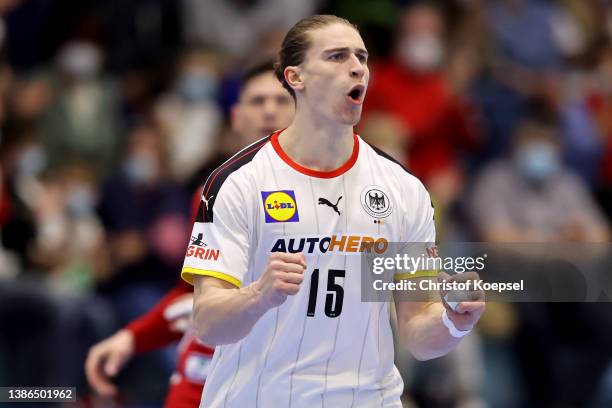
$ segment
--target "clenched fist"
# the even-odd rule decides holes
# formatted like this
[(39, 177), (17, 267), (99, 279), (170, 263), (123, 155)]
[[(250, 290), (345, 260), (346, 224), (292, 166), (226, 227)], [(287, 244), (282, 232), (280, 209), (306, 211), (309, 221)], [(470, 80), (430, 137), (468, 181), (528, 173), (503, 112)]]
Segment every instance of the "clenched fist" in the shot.
[(278, 306), (285, 302), (287, 296), (297, 294), (304, 277), (303, 273), (306, 267), (305, 257), (303, 253), (288, 253), (276, 252), (271, 254), (266, 267), (261, 277), (254, 283), (254, 287), (259, 293), (259, 300), (266, 308), (270, 308)]
[[(443, 304), (447, 311), (448, 316), (458, 330), (464, 331), (471, 330), (478, 321), (485, 310), (485, 293), (481, 290), (471, 290), (463, 293), (464, 298), (453, 307), (446, 301), (447, 290), (442, 290), (440, 295), (443, 300)], [(467, 272), (451, 276), (444, 272), (440, 272), (437, 280), (443, 282), (465, 282), (469, 280), (475, 281), (479, 279), (479, 275), (475, 272)]]

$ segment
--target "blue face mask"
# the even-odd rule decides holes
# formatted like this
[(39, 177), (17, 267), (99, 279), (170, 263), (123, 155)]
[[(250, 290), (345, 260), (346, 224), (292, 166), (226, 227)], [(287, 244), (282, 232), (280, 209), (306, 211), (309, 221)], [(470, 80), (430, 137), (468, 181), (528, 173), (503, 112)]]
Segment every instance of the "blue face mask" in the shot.
[(76, 217), (83, 217), (92, 214), (95, 206), (95, 198), (93, 192), (88, 187), (82, 186), (72, 188), (68, 195), (67, 204), (68, 213)]
[(17, 161), (17, 171), (20, 176), (34, 177), (39, 175), (45, 168), (47, 161), (47, 156), (41, 147), (37, 146), (31, 146), (22, 152)]
[(516, 162), (520, 173), (527, 181), (538, 184), (541, 184), (549, 180), (560, 170), (561, 166), (559, 155), (555, 147), (548, 143), (544, 142), (531, 142), (521, 147), (516, 155)]
[(185, 74), (178, 80), (178, 92), (184, 100), (190, 103), (204, 102), (215, 97), (219, 86), (217, 80), (212, 76), (206, 73), (201, 73), (195, 74)]
[(144, 184), (155, 178), (157, 170), (156, 169), (156, 165), (154, 161), (151, 157), (144, 155), (133, 155), (124, 163), (124, 170), (128, 178), (133, 184), (140, 185)]

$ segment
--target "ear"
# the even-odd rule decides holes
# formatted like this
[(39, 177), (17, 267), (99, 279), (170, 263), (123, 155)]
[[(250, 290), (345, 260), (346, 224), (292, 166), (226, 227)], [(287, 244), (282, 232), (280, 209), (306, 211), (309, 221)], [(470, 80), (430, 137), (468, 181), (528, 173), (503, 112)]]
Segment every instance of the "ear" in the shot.
[(304, 89), (304, 85), (303, 80), (301, 76), (300, 68), (295, 66), (287, 66), (284, 71), (284, 76), (286, 81), (289, 85), (292, 88), (296, 91), (300, 91)]

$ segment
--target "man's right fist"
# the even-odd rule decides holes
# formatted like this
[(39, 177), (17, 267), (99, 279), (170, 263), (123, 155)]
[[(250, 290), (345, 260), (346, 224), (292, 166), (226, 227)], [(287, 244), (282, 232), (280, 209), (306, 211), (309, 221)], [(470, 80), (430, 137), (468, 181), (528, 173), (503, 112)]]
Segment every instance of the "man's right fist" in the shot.
[(258, 291), (261, 303), (268, 308), (276, 307), (284, 303), (288, 295), (293, 295), (297, 294), (304, 277), (303, 273), (306, 268), (306, 263), (304, 253), (288, 253), (276, 252), (271, 254), (267, 266), (262, 275), (254, 284), (255, 289)]

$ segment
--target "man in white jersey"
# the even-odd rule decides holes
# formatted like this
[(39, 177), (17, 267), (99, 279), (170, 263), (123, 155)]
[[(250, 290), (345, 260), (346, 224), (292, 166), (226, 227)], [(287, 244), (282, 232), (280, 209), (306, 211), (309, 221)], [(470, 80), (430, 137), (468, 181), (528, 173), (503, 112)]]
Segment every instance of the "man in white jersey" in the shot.
[[(359, 120), (369, 78), (366, 49), (357, 29), (346, 20), (333, 16), (313, 16), (300, 21), (290, 30), (283, 42), (276, 74), (297, 102), (293, 124), (247, 147), (213, 172), (205, 183), (203, 198), (192, 236), (202, 238), (188, 250), (181, 276), (194, 284), (194, 325), (203, 342), (219, 346), (215, 352), (200, 406), (205, 407), (368, 407), (372, 406), (401, 407), (402, 380), (393, 364), (393, 344), (387, 303), (361, 302), (361, 250), (383, 248), (387, 242), (435, 242), (435, 232), (429, 195), (421, 183), (383, 153), (371, 147), (352, 131)], [(473, 301), (459, 303), (455, 310), (440, 302), (396, 302), (400, 339), (418, 360), (446, 355), (472, 328), (484, 310), (482, 293)], [(423, 279), (424, 274), (416, 273), (414, 279)]]

